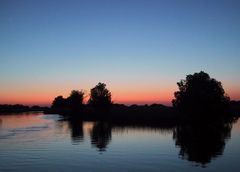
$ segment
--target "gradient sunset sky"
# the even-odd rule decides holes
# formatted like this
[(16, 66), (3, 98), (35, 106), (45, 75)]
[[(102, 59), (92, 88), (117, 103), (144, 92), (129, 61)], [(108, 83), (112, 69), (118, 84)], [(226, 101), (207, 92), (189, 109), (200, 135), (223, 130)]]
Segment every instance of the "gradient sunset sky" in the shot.
[(75, 0), (0, 0), (0, 103), (11, 103), (50, 105), (52, 100), (59, 95), (68, 96), (72, 89), (84, 89), (88, 95), (89, 90), (99, 82), (105, 82), (112, 93), (113, 102), (130, 104), (161, 103), (169, 105), (173, 97), (173, 92), (177, 90), (176, 82), (188, 75), (202, 70), (210, 74), (210, 76), (222, 82), (224, 89), (232, 99), (240, 99), (240, 0), (234, 0), (137, 0)]

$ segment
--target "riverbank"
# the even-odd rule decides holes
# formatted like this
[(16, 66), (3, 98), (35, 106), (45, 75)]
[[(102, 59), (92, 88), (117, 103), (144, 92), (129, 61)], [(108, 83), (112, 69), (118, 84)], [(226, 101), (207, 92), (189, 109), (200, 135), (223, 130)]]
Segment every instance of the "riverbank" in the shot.
[[(43, 112), (46, 114), (59, 114), (68, 117), (80, 118), (83, 120), (98, 120), (126, 122), (127, 121), (132, 122), (130, 121), (149, 122), (167, 122), (178, 121), (180, 116), (180, 114), (175, 108), (166, 106), (160, 104), (146, 105), (134, 105), (128, 106), (121, 104), (113, 104), (111, 108), (107, 109), (98, 109), (98, 110), (86, 105), (83, 106), (81, 110), (77, 111), (77, 112), (67, 108), (53, 108), (47, 109)], [(240, 105), (239, 101), (232, 101), (230, 107), (229, 111), (229, 115), (232, 117), (239, 117), (240, 115)]]
[(18, 104), (11, 105), (7, 104), (0, 104), (0, 115), (4, 114), (5, 113), (18, 113), (27, 112), (42, 111), (47, 111), (49, 109), (51, 108), (38, 106), (37, 105), (29, 107), (31, 106), (29, 106)]
[(72, 116), (76, 117), (81, 118), (84, 120), (99, 120), (120, 121), (134, 121), (138, 120), (145, 121), (168, 120), (175, 120), (178, 116), (178, 112), (173, 108), (158, 104), (139, 106), (141, 105), (134, 105), (128, 106), (120, 104), (114, 104), (111, 108), (107, 109), (99, 109), (97, 110), (93, 108), (88, 106), (84, 106), (82, 110), (77, 112), (71, 111), (71, 109), (48, 109), (43, 113), (48, 114), (60, 114), (66, 116)]

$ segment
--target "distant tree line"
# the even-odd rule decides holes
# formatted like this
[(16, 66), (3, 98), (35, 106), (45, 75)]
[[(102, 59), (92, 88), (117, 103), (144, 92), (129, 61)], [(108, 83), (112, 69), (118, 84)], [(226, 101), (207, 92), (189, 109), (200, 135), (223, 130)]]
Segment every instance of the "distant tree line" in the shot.
[[(191, 75), (187, 75), (186, 78), (177, 83), (179, 90), (174, 93), (175, 99), (172, 100), (173, 107), (181, 114), (181, 118), (195, 121), (208, 119), (210, 120), (223, 119), (228, 112), (229, 114), (230, 98), (226, 94), (221, 83), (215, 79), (210, 77), (206, 72), (200, 71), (199, 73), (195, 73)], [(84, 106), (87, 106), (97, 110), (108, 109), (113, 105), (111, 98), (111, 92), (106, 88), (106, 84), (102, 83), (98, 83), (95, 87), (90, 90), (90, 95), (88, 100), (86, 104), (84, 104), (85, 93), (82, 91), (73, 90), (68, 98), (64, 98), (61, 96), (56, 97), (52, 104), (52, 108), (59, 109), (60, 108), (70, 109), (74, 111), (78, 111), (82, 110)], [(118, 109), (122, 109), (127, 108), (122, 105), (117, 104), (113, 106)], [(135, 109), (135, 112), (143, 107), (139, 108), (136, 104), (135, 106), (130, 106), (131, 110)], [(151, 109), (155, 106), (146, 106), (145, 110), (146, 109)]]
[[(172, 100), (173, 108), (166, 108), (165, 106), (157, 104), (141, 106), (138, 105), (126, 106), (122, 104), (113, 104), (110, 91), (106, 88), (106, 84), (100, 82), (90, 90), (90, 96), (86, 95), (84, 91), (80, 90), (73, 90), (68, 97), (58, 96), (53, 100), (51, 109), (43, 108), (38, 106), (30, 107), (22, 105), (0, 105), (0, 112), (17, 112), (35, 110), (45, 110), (46, 113), (65, 113), (82, 114), (83, 110), (88, 108), (88, 112), (93, 110), (95, 114), (104, 112), (107, 110), (114, 109), (110, 112), (116, 115), (121, 114), (125, 114), (125, 117), (129, 118), (131, 116), (138, 117), (144, 119), (153, 118), (152, 113), (159, 114), (160, 112), (162, 117), (165, 115), (167, 119), (170, 114), (175, 114), (171, 116), (179, 116), (181, 119), (193, 121), (221, 120), (226, 117), (226, 114), (240, 113), (240, 101), (230, 101), (230, 98), (226, 94), (221, 83), (215, 79), (210, 77), (207, 73), (200, 71), (201, 72), (188, 75), (177, 83), (179, 90), (174, 93), (175, 98)], [(88, 100), (84, 100), (88, 97)]]
[(15, 112), (13, 113), (17, 112), (21, 112), (36, 111), (43, 111), (49, 109), (48, 107), (43, 107), (36, 105), (29, 107), (31, 106), (28, 106), (20, 104), (16, 104), (12, 105), (8, 104), (0, 104), (0, 113), (6, 113)]
[[(99, 82), (95, 87), (90, 90), (90, 97), (87, 103), (90, 106), (97, 109), (104, 109), (109, 108), (112, 104), (111, 95), (110, 91), (106, 88), (106, 84), (102, 83)], [(63, 96), (57, 96), (54, 100), (52, 104), (52, 108), (58, 109), (61, 108), (70, 109), (74, 111), (81, 111), (84, 105), (84, 101), (85, 95), (84, 91), (73, 90), (68, 98), (63, 98)]]

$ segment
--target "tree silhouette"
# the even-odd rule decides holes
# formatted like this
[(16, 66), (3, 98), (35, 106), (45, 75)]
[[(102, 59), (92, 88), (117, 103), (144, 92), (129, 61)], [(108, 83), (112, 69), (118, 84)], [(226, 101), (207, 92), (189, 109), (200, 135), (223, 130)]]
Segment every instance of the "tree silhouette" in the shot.
[(66, 107), (66, 99), (63, 98), (63, 96), (58, 96), (53, 100), (52, 107), (53, 108), (62, 108)]
[(84, 93), (83, 91), (73, 90), (72, 91), (70, 95), (67, 99), (68, 104), (69, 108), (70, 108), (75, 111), (78, 110), (79, 110), (83, 107)]
[(84, 96), (84, 92), (83, 91), (73, 90), (68, 98), (64, 98), (61, 96), (56, 97), (53, 102), (52, 104), (52, 108), (59, 109), (69, 109), (73, 111), (78, 111), (82, 109), (83, 105)]
[[(196, 119), (202, 118), (204, 119), (213, 117), (216, 118), (214, 115), (224, 112), (230, 99), (226, 96), (223, 88), (221, 82), (218, 81), (212, 78), (205, 72), (201, 71), (192, 75), (187, 75), (185, 80), (182, 80), (179, 82), (177, 84), (180, 90), (174, 93), (175, 98), (172, 102), (174, 107), (180, 110), (185, 116)], [(211, 113), (211, 116), (208, 114)]]
[(88, 103), (95, 108), (102, 109), (110, 107), (110, 106), (112, 103), (111, 99), (111, 95), (110, 91), (106, 88), (106, 84), (102, 83), (99, 82), (95, 87), (91, 89), (90, 95), (90, 99), (89, 99)]

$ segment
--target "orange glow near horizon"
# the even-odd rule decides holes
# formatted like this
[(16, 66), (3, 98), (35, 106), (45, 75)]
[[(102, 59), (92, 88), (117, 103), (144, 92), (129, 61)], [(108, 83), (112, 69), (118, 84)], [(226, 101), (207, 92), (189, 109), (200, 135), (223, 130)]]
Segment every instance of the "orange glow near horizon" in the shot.
[[(116, 91), (112, 91), (112, 100), (114, 103), (129, 104), (146, 104), (161, 103), (169, 105), (173, 97), (171, 94), (171, 90), (162, 92), (161, 91), (149, 90), (145, 91), (137, 90), (129, 90), (125, 91), (115, 90)], [(61, 95), (66, 98), (70, 93), (70, 91), (66, 90), (62, 92), (62, 94), (54, 92), (33, 92), (26, 95), (24, 92), (21, 92), (9, 94), (5, 93), (5, 94), (1, 96), (0, 104), (16, 104), (37, 105), (51, 105), (51, 104), (53, 100), (56, 96)], [(85, 103), (89, 97), (88, 94), (90, 93), (86, 93), (86, 98)]]
[[(127, 104), (127, 105), (134, 104), (152, 104), (154, 103), (167, 105), (171, 105), (171, 102), (174, 97), (173, 93), (177, 90), (177, 86), (173, 87), (168, 86), (162, 87), (161, 90), (154, 86), (150, 87), (149, 85), (138, 86), (137, 90), (135, 87), (123, 88), (114, 88), (108, 87), (112, 94), (112, 100), (114, 103)], [(50, 106), (55, 97), (61, 95), (66, 98), (70, 95), (71, 89), (43, 89), (37, 88), (33, 89), (27, 89), (28, 95), (25, 90), (13, 90), (15, 91), (10, 93), (8, 92), (2, 92), (0, 98), (0, 104), (18, 104), (31, 105)], [(240, 93), (235, 87), (230, 89), (224, 89), (229, 97), (233, 100), (240, 100)], [(86, 92), (86, 96), (85, 103), (89, 97), (89, 92)]]
[[(126, 104), (150, 104), (157, 103), (168, 104), (170, 103), (172, 99), (169, 95), (169, 97), (165, 96), (167, 97), (152, 95), (154, 96), (148, 95), (143, 95), (145, 94), (140, 95), (130, 94), (132, 95), (128, 95), (114, 96), (113, 94), (113, 99), (111, 100), (115, 103)], [(0, 104), (16, 104), (35, 105), (51, 105), (51, 104), (53, 100), (57, 95), (55, 96), (40, 96), (34, 95), (36, 96), (27, 96), (24, 98), (16, 97), (4, 98), (0, 100)], [(68, 96), (64, 96), (62, 97), (66, 97)], [(85, 102), (87, 101), (86, 99)]]
[(117, 94), (113, 94), (113, 96), (112, 98), (115, 103), (132, 104), (149, 104), (158, 103), (165, 104), (169, 105), (172, 99), (173, 99), (173, 95), (170, 94), (171, 91), (170, 90), (162, 92), (161, 91), (151, 90), (143, 92), (144, 91), (138, 90), (134, 90), (136, 91), (126, 91), (118, 92)]

